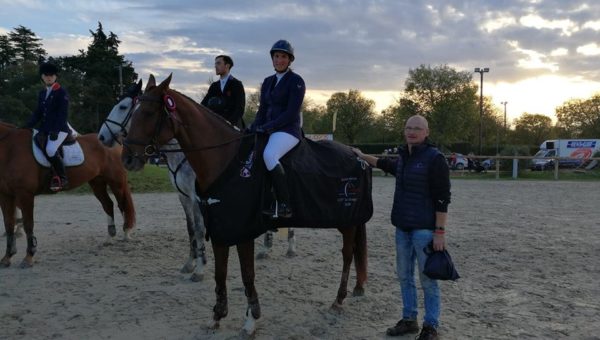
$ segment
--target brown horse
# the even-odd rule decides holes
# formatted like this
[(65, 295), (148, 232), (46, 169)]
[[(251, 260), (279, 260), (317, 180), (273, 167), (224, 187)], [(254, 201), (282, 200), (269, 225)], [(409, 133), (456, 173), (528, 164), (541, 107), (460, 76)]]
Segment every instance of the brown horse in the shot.
[[(33, 226), (34, 196), (43, 193), (50, 193), (48, 182), (50, 170), (39, 165), (34, 158), (32, 151), (32, 131), (28, 129), (18, 129), (10, 124), (0, 123), (0, 205), (2, 210), (7, 238), (7, 247), (5, 256), (0, 261), (0, 267), (8, 267), (11, 263), (11, 257), (16, 253), (15, 228), (15, 210), (18, 206), (22, 212), (23, 223), (27, 239), (27, 253), (21, 264), (22, 268), (32, 267), (34, 260), (34, 255), (36, 251), (37, 241), (33, 233)], [(123, 229), (127, 240), (135, 225), (135, 211), (127, 181), (127, 173), (120, 161), (121, 147), (109, 148), (104, 147), (98, 140), (96, 134), (87, 134), (76, 137), (85, 155), (85, 161), (81, 165), (67, 168), (66, 172), (69, 180), (69, 189), (75, 188), (87, 182), (92, 189), (94, 194), (101, 203), (104, 211), (107, 215), (109, 223), (108, 228), (110, 236), (115, 236), (116, 232), (115, 228), (113, 203), (107, 191), (108, 185), (116, 198), (119, 208), (124, 217)]]
[[(133, 114), (131, 126), (122, 155), (122, 161), (128, 170), (141, 170), (146, 162), (146, 153), (151, 149), (163, 145), (172, 138), (177, 138), (190, 164), (196, 173), (199, 189), (203, 193), (215, 181), (237, 154), (243, 134), (217, 115), (185, 96), (169, 88), (170, 76), (156, 87), (155, 78), (151, 75), (144, 94), (140, 99), (140, 105)], [(338, 292), (332, 308), (340, 309), (347, 294), (347, 288), (351, 263), (354, 256), (357, 275), (357, 280), (353, 295), (362, 295), (367, 277), (366, 229), (364, 225), (338, 229), (343, 235), (343, 270)], [(260, 317), (260, 309), (257, 292), (254, 283), (255, 274), (254, 261), (254, 241), (250, 239), (236, 244), (241, 267), (242, 277), (248, 304), (246, 312), (246, 322), (242, 330), (248, 334), (253, 334), (255, 329), (255, 320)], [(215, 259), (216, 303), (213, 309), (213, 319), (211, 327), (218, 328), (220, 319), (228, 314), (226, 281), (229, 247), (221, 244), (216, 244), (213, 237), (212, 244)], [(165, 105), (165, 94), (175, 101)]]

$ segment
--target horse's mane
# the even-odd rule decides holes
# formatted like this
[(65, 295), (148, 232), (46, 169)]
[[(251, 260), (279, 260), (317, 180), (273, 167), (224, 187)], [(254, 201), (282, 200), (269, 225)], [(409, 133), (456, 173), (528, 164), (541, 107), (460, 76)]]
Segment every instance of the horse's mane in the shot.
[(214, 117), (218, 119), (227, 125), (239, 132), (239, 128), (235, 126), (230, 122), (222, 116), (214, 112), (208, 108), (203, 105), (198, 103), (193, 99), (186, 95), (176, 90), (172, 89), (169, 89), (172, 91), (192, 102), (197, 109), (207, 112)]
[(1, 125), (8, 128), (16, 128), (16, 125), (9, 123), (0, 121), (0, 125)]

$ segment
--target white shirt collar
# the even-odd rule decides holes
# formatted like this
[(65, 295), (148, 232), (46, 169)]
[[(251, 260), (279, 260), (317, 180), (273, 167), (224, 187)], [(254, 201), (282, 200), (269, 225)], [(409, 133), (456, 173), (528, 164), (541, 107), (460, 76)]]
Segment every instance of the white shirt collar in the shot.
[(231, 74), (229, 73), (221, 77), (220, 80), (220, 85), (221, 91), (223, 91), (226, 84), (228, 80), (231, 76)]

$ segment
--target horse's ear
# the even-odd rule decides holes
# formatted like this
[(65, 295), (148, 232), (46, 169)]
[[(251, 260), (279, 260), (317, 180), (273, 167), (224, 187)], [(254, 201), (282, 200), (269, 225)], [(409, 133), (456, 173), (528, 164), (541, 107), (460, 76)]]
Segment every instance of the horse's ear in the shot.
[(149, 78), (148, 82), (146, 86), (146, 91), (152, 87), (156, 86), (156, 81), (153, 75), (151, 74)]
[(172, 73), (158, 86), (164, 89), (168, 89), (170, 82), (172, 78)]
[(137, 84), (135, 88), (136, 92), (136, 94), (141, 92), (142, 86), (143, 82), (142, 84), (142, 79), (140, 79)]

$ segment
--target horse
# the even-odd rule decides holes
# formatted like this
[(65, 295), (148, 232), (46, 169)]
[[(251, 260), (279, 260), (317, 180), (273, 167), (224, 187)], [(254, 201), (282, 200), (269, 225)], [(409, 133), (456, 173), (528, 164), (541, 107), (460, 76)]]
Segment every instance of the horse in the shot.
[[(122, 162), (129, 171), (139, 171), (144, 167), (149, 153), (153, 154), (157, 148), (174, 138), (178, 140), (189, 163), (196, 173), (200, 193), (204, 193), (215, 182), (237, 155), (238, 150), (245, 135), (221, 117), (184, 95), (169, 88), (172, 74), (157, 86), (154, 76), (151, 74), (139, 106), (133, 111), (131, 127), (124, 143)], [(343, 263), (341, 279), (336, 298), (332, 305), (333, 310), (341, 310), (343, 302), (347, 294), (350, 267), (354, 256), (357, 276), (353, 294), (357, 296), (363, 295), (367, 276), (366, 226), (362, 225), (337, 229), (343, 234)], [(240, 241), (236, 244), (247, 301), (245, 321), (241, 331), (247, 335), (253, 335), (256, 328), (256, 321), (260, 316), (260, 305), (254, 281), (255, 276), (254, 255), (254, 239)], [(209, 327), (215, 329), (219, 327), (220, 320), (228, 314), (226, 281), (229, 246), (217, 243), (211, 236), (215, 265), (216, 303), (213, 309), (213, 317)], [(213, 227), (218, 229), (218, 224)]]
[[(17, 252), (15, 232), (16, 212), (18, 207), (22, 213), (22, 219), (27, 241), (27, 248), (26, 255), (20, 265), (21, 269), (34, 266), (34, 255), (37, 249), (37, 240), (33, 233), (34, 225), (33, 215), (34, 207), (34, 197), (39, 194), (46, 193), (52, 193), (49, 188), (50, 169), (39, 165), (35, 159), (32, 150), (32, 129), (20, 129), (11, 124), (5, 123), (0, 123), (0, 204), (3, 216), (7, 241), (7, 247), (5, 255), (0, 261), (0, 267), (10, 267), (11, 259)], [(98, 140), (96, 134), (88, 134), (76, 136), (86, 158), (80, 166), (67, 167), (66, 173), (69, 179), (69, 185), (67, 189), (73, 189), (85, 183), (89, 184), (107, 216), (109, 241), (116, 236), (113, 203), (107, 191), (108, 186), (114, 195), (124, 220), (123, 228), (125, 240), (129, 240), (136, 222), (135, 211), (127, 179), (127, 173), (120, 161), (121, 147), (109, 148), (104, 147)]]
[[(207, 262), (204, 240), (205, 228), (199, 205), (196, 201), (194, 186), (196, 176), (182, 152), (169, 152), (180, 148), (175, 138), (164, 146), (171, 184), (178, 192), (178, 196), (186, 217), (186, 224), (189, 237), (190, 250), (189, 256), (180, 271), (184, 273), (192, 273), (191, 280), (195, 282), (202, 281), (204, 276), (204, 266)], [(103, 123), (97, 138), (107, 147), (112, 147), (117, 143), (122, 145), (122, 140), (128, 133), (131, 115), (138, 98), (141, 94), (142, 80), (128, 89), (121, 99), (113, 108)]]
[[(196, 200), (195, 187), (196, 176), (186, 159), (180, 147), (176, 139), (172, 139), (162, 148), (165, 155), (171, 183), (178, 192), (178, 197), (185, 213), (190, 245), (190, 255), (182, 268), (181, 272), (192, 273), (192, 281), (202, 281), (204, 273), (204, 266), (207, 262), (206, 258), (204, 240), (205, 228), (201, 212)], [(116, 143), (121, 144), (121, 140), (127, 135), (130, 124), (131, 113), (141, 92), (142, 80), (135, 85), (130, 87), (119, 102), (115, 105), (103, 123), (98, 135), (99, 140), (106, 146), (112, 147)], [(270, 230), (265, 233), (262, 247), (257, 255), (257, 259), (264, 259), (269, 257), (272, 250), (273, 236), (274, 232)], [(296, 240), (293, 228), (287, 228), (288, 248), (286, 254), (287, 258), (296, 256)], [(199, 254), (202, 261), (196, 262)]]

